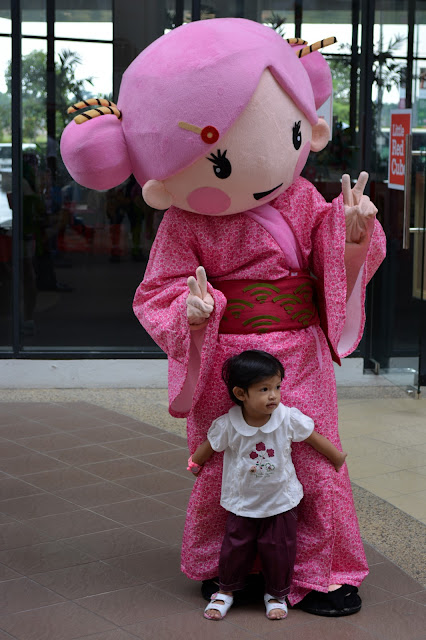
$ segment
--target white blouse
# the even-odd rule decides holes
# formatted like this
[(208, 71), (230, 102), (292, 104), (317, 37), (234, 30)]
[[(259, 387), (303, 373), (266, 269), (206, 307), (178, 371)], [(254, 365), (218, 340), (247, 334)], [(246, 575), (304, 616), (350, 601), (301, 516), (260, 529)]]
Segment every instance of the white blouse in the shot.
[(248, 425), (244, 420), (241, 407), (233, 406), (228, 413), (215, 420), (207, 433), (207, 437), (214, 451), (225, 451), (223, 466), (221, 497), (221, 506), (236, 515), (257, 518), (269, 517), (289, 510), (296, 506), (303, 497), (303, 488), (296, 475), (291, 458), (291, 441), (300, 442), (309, 437), (314, 429), (314, 421), (296, 408), (290, 408), (280, 404), (274, 411), (266, 424), (259, 428)]

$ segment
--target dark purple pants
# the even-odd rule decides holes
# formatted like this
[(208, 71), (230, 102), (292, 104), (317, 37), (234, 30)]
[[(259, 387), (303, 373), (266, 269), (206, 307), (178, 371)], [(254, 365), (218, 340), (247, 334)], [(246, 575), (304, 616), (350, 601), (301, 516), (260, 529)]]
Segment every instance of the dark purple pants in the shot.
[(296, 534), (297, 520), (296, 511), (292, 510), (266, 518), (253, 518), (238, 516), (232, 513), (228, 514), (224, 539), (222, 545), (219, 564), (219, 579), (220, 589), (224, 591), (233, 591), (243, 589), (245, 585), (245, 579), (251, 570), (257, 554), (259, 555), (265, 580), (265, 591), (276, 598), (282, 598), (289, 593), (296, 554)]

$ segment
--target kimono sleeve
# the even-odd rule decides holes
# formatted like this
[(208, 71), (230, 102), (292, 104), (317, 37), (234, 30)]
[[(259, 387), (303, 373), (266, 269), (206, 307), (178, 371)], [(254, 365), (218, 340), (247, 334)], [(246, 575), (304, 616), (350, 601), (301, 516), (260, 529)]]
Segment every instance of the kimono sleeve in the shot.
[(189, 276), (195, 274), (195, 270), (200, 264), (197, 252), (197, 243), (184, 215), (177, 209), (171, 208), (166, 213), (157, 233), (150, 255), (144, 278), (137, 290), (134, 298), (133, 309), (136, 316), (148, 333), (167, 355), (179, 361), (183, 361), (188, 353), (190, 342), (190, 332), (186, 311), (186, 300), (189, 292), (187, 282)]
[(219, 452), (223, 451), (228, 447), (229, 443), (229, 421), (224, 415), (219, 418), (214, 420), (207, 434), (207, 438), (209, 441), (211, 446), (215, 451)]
[(290, 410), (289, 426), (289, 433), (292, 441), (297, 442), (301, 442), (307, 439), (311, 435), (314, 430), (314, 421), (309, 417), (304, 414), (296, 408), (292, 407)]
[[(314, 188), (310, 194), (312, 210), (316, 212), (313, 217), (315, 224), (312, 230), (312, 250), (310, 260), (310, 267), (318, 280), (318, 285), (321, 324), (328, 338), (331, 349), (339, 357), (344, 357), (354, 351), (363, 335), (365, 320), (365, 293), (367, 284), (384, 258), (385, 254), (385, 239), (381, 225), (375, 219), (363, 245), (352, 247), (346, 243), (346, 225), (345, 212), (342, 193), (329, 204)], [(354, 249), (351, 255), (350, 248)]]

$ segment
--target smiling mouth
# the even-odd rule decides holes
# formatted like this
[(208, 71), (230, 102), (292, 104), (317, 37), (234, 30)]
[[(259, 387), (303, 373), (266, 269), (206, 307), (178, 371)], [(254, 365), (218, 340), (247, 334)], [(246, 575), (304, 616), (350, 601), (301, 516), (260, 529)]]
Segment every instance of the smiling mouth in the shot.
[(283, 183), (282, 183), (270, 190), (263, 192), (253, 194), (253, 197), (257, 200), (259, 200), (269, 195), (275, 191), (277, 189), (281, 187)]

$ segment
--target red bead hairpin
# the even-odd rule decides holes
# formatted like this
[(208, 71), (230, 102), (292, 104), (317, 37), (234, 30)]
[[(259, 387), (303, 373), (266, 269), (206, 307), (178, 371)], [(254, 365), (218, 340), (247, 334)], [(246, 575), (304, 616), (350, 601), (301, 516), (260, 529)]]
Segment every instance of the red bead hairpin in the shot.
[(217, 129), (213, 126), (209, 125), (203, 128), (181, 121), (177, 124), (180, 128), (197, 133), (206, 144), (213, 144), (217, 142), (219, 138), (219, 133)]

